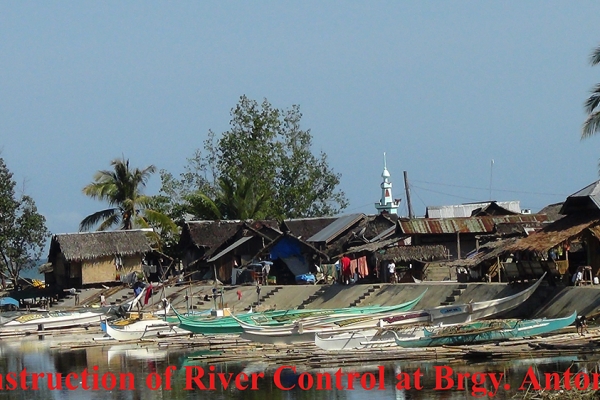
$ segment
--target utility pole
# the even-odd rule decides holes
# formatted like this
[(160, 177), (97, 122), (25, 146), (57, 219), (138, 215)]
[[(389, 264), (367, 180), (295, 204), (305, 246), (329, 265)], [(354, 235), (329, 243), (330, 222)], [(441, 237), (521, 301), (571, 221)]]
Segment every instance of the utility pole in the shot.
[(405, 188), (407, 200), (408, 213), (409, 219), (410, 219), (414, 218), (411, 201), (410, 192), (407, 175), (407, 171), (404, 171), (404, 178)]

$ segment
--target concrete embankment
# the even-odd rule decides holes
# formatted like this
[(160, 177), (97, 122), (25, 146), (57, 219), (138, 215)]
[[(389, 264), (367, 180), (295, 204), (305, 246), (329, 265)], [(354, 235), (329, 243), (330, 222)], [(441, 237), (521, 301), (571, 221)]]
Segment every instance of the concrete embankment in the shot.
[[(458, 304), (496, 299), (517, 293), (528, 287), (532, 283), (507, 284), (503, 283), (424, 282), (411, 284), (318, 285), (262, 286), (259, 294), (254, 286), (223, 287), (223, 304), (239, 312), (255, 307), (259, 298), (261, 309), (281, 309), (304, 308), (308, 309), (376, 305), (393, 305), (409, 301), (426, 292), (422, 300), (417, 304), (416, 309), (435, 307), (444, 304)], [(590, 316), (600, 312), (600, 286), (576, 287), (553, 286), (544, 281), (530, 299), (504, 316), (521, 318), (560, 317), (568, 315), (574, 311)], [(211, 309), (215, 304), (211, 297), (213, 286), (193, 284), (168, 287), (155, 293), (149, 300), (149, 304), (159, 305), (161, 297), (167, 297), (178, 311)], [(134, 297), (131, 289), (121, 289), (107, 297), (107, 303), (118, 306)], [(99, 303), (99, 289), (90, 289), (80, 293), (80, 300), (90, 305)], [(59, 305), (68, 308), (75, 306), (73, 298), (67, 298)]]

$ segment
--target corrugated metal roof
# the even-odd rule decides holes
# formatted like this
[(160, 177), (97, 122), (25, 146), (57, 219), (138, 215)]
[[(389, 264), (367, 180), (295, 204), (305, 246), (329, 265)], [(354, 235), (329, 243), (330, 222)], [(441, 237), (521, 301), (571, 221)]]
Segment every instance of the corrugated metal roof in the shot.
[[(459, 205), (437, 206), (427, 207), (426, 214), (429, 218), (447, 218), (470, 217), (474, 211), (480, 208), (484, 208), (492, 203), (490, 202), (484, 202), (480, 203), (472, 203)], [(505, 202), (496, 202), (496, 204), (512, 212), (521, 213), (520, 201), (509, 201)]]
[(561, 208), (560, 213), (564, 215), (586, 210), (593, 210), (600, 209), (600, 180), (589, 185), (568, 197)]
[(235, 242), (216, 255), (207, 260), (207, 262), (212, 262), (218, 259), (232, 250), (236, 248), (247, 241), (253, 238), (255, 236), (247, 236), (239, 239)]
[(429, 218), (405, 220), (398, 220), (401, 232), (405, 234), (442, 234), (465, 233), (490, 233), (494, 232), (496, 223), (505, 223), (534, 222), (543, 222), (547, 220), (547, 215), (527, 215), (522, 215), (476, 217), (464, 218), (447, 218), (433, 219)]
[(342, 232), (347, 229), (355, 223), (366, 216), (361, 213), (359, 214), (352, 214), (345, 216), (339, 218), (329, 225), (311, 237), (306, 241), (311, 242), (322, 242), (327, 243), (332, 240)]

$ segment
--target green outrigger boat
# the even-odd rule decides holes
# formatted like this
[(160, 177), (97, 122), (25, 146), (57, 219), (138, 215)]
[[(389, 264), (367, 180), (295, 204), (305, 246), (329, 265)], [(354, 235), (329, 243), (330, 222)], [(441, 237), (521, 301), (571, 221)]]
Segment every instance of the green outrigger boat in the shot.
[(476, 321), (470, 323), (428, 328), (424, 327), (415, 330), (393, 331), (395, 335), (395, 341), (398, 346), (410, 348), (460, 345), (490, 342), (527, 337), (550, 333), (568, 326), (575, 322), (577, 311), (566, 317), (551, 319), (544, 318), (540, 319), (524, 320), (513, 319)]
[[(424, 296), (427, 291), (427, 288), (420, 296), (408, 302), (392, 306), (377, 306), (355, 307), (333, 309), (297, 310), (299, 309), (269, 311), (261, 313), (249, 313), (235, 315), (238, 320), (252, 324), (266, 326), (279, 326), (303, 318), (326, 316), (346, 315), (355, 316), (355, 315), (374, 314), (407, 311), (413, 309)], [(219, 334), (235, 334), (242, 333), (244, 330), (235, 319), (230, 316), (218, 317), (198, 317), (181, 315), (174, 309), (173, 309), (180, 323), (179, 327), (193, 333), (206, 335)]]

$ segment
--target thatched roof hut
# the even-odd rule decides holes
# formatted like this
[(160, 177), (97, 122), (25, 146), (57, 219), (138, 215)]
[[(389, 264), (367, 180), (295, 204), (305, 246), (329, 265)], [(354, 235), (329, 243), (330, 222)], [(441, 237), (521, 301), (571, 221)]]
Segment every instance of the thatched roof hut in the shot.
[(66, 261), (75, 261), (90, 260), (110, 256), (118, 255), (127, 256), (137, 254), (144, 254), (153, 251), (152, 245), (153, 241), (149, 234), (152, 230), (142, 229), (138, 230), (107, 231), (63, 234), (57, 234), (52, 237), (49, 255), (49, 262), (52, 262), (61, 251)]
[(237, 232), (242, 221), (231, 220), (219, 221), (211, 221), (191, 221), (186, 223), (183, 228), (180, 244), (182, 247), (193, 246), (197, 248), (201, 248), (205, 250), (217, 247), (232, 236)]
[(600, 211), (595, 211), (568, 215), (560, 219), (525, 238), (521, 239), (507, 249), (511, 251), (536, 251), (541, 252), (546, 251), (566, 241), (573, 240), (580, 237), (589, 228), (596, 237), (600, 232), (599, 223), (600, 225)]

